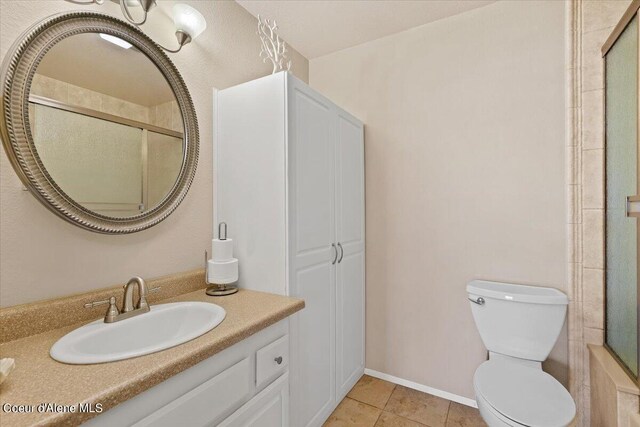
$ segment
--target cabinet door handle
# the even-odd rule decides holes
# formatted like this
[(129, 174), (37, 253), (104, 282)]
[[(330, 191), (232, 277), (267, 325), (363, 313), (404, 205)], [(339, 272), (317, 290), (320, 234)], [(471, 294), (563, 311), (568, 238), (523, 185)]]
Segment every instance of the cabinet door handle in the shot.
[(635, 196), (628, 196), (626, 199), (626, 217), (640, 217), (640, 194)]
[(338, 261), (336, 262), (340, 263), (343, 259), (344, 255), (344, 251), (342, 246), (340, 242), (339, 241), (338, 246), (340, 249), (340, 257)]
[(274, 359), (274, 360), (278, 365), (282, 364), (283, 360), (283, 357), (281, 356), (279, 356)]
[(332, 262), (332, 265), (336, 263), (338, 256), (338, 251), (335, 244), (333, 243), (332, 242), (331, 246), (333, 249), (335, 253), (334, 258)]

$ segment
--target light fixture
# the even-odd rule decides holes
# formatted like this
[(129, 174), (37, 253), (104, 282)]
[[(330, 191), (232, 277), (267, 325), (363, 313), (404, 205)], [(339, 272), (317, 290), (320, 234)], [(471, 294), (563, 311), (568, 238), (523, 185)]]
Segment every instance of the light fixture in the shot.
[[(184, 45), (188, 44), (206, 29), (206, 21), (203, 15), (197, 9), (185, 4), (177, 4), (173, 6), (173, 18), (176, 31), (175, 34), (179, 45), (177, 49), (170, 49), (160, 45), (164, 49), (169, 52), (175, 53), (180, 51)], [(125, 17), (131, 23), (137, 26), (141, 26), (146, 22), (149, 10), (156, 5), (156, 0), (120, 0), (121, 9)], [(136, 22), (130, 13), (129, 6), (138, 4), (142, 7), (144, 14), (142, 21)]]
[[(137, 26), (143, 25), (146, 22), (149, 10), (156, 5), (156, 0), (120, 0), (120, 4), (122, 12), (126, 19), (131, 23)], [(135, 21), (130, 13), (129, 7), (139, 5), (142, 7), (144, 13), (142, 21), (138, 22)]]
[[(178, 42), (178, 49), (170, 49), (160, 45), (164, 50), (174, 53), (179, 52), (183, 46), (191, 42), (205, 30), (207, 25), (204, 17), (197, 9), (185, 4), (177, 4), (173, 6), (173, 19), (175, 27), (175, 35)], [(127, 21), (136, 26), (140, 26), (146, 23), (149, 11), (156, 5), (156, 0), (113, 0), (119, 1), (122, 12)], [(144, 14), (142, 20), (136, 21), (131, 14), (129, 7), (140, 6)], [(65, 0), (72, 3), (79, 4), (103, 4), (104, 0)], [(101, 35), (104, 39), (124, 47), (120, 44), (112, 40), (107, 39), (102, 33)]]
[(120, 47), (126, 49), (132, 48), (132, 44), (131, 44), (127, 42), (126, 41), (114, 36), (102, 33), (98, 35), (103, 39)]
[(196, 9), (186, 4), (177, 4), (173, 6), (173, 18), (176, 31), (176, 37), (180, 46), (179, 46), (178, 50), (201, 34), (206, 28), (206, 21), (203, 15)]

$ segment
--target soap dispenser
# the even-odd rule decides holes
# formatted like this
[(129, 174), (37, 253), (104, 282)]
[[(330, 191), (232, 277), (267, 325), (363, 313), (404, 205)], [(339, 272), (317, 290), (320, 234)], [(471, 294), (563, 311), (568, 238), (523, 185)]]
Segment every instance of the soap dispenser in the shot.
[(236, 284), (238, 280), (238, 259), (233, 258), (233, 240), (228, 238), (227, 233), (227, 223), (221, 222), (218, 227), (218, 239), (212, 239), (212, 259), (208, 259), (207, 251), (205, 251), (205, 274), (208, 287), (206, 291), (207, 295), (214, 296), (223, 296), (232, 294), (237, 292), (238, 288)]

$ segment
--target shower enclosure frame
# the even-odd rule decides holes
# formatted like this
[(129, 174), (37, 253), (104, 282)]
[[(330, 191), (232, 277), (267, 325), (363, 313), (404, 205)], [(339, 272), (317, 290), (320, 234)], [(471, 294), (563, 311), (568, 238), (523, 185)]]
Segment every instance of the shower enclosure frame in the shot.
[[(104, 121), (119, 125), (140, 129), (143, 133), (141, 168), (142, 172), (141, 179), (141, 203), (136, 205), (141, 214), (149, 208), (149, 183), (148, 172), (149, 168), (148, 155), (148, 147), (147, 136), (148, 132), (184, 140), (184, 133), (176, 130), (139, 121), (68, 103), (38, 95), (29, 95), (28, 101), (29, 105), (45, 107)], [(132, 204), (107, 202), (104, 203), (86, 202), (82, 204), (93, 211), (105, 213), (107, 212), (124, 210), (132, 208)]]
[[(638, 50), (640, 50), (640, 0), (633, 0), (630, 5), (605, 42), (601, 50), (603, 61), (604, 77), (604, 135), (604, 162), (605, 168), (607, 163), (607, 143), (606, 139), (607, 119), (606, 99), (607, 93), (607, 74), (607, 54), (615, 44), (628, 26), (635, 20), (638, 22)], [(636, 352), (638, 374), (634, 373), (608, 344), (607, 339), (607, 288), (606, 284), (607, 276), (607, 241), (606, 237), (607, 227), (607, 175), (605, 169), (604, 180), (604, 213), (605, 246), (604, 259), (604, 312), (604, 336), (603, 345), (621, 367), (636, 384), (640, 385), (640, 348)], [(636, 315), (637, 319), (636, 332), (639, 336), (637, 342), (640, 347), (640, 287), (636, 281)], [(640, 188), (636, 188), (636, 195), (627, 195), (627, 213), (631, 212), (630, 203), (640, 203)], [(636, 120), (636, 134), (638, 150), (640, 150), (640, 120)], [(640, 92), (640, 53), (639, 51), (637, 71), (638, 88)], [(640, 224), (637, 224), (637, 246), (640, 250)], [(640, 260), (636, 263), (637, 270), (636, 277), (640, 279)], [(640, 212), (627, 216), (634, 217), (640, 223)], [(637, 173), (640, 174), (640, 157), (637, 161)], [(638, 112), (640, 112), (640, 93), (638, 97)]]

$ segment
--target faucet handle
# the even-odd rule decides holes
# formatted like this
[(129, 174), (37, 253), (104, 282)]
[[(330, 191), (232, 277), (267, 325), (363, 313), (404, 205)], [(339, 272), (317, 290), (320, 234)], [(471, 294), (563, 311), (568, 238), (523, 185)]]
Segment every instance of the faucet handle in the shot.
[(115, 302), (115, 297), (111, 297), (108, 299), (102, 300), (85, 303), (84, 306), (87, 309), (106, 304), (110, 304), (112, 299), (114, 300), (114, 304)]
[(106, 304), (110, 304), (104, 318), (105, 323), (109, 323), (113, 322), (120, 313), (116, 305), (116, 298), (113, 296), (106, 300), (96, 301), (84, 304), (84, 308), (91, 308)]

